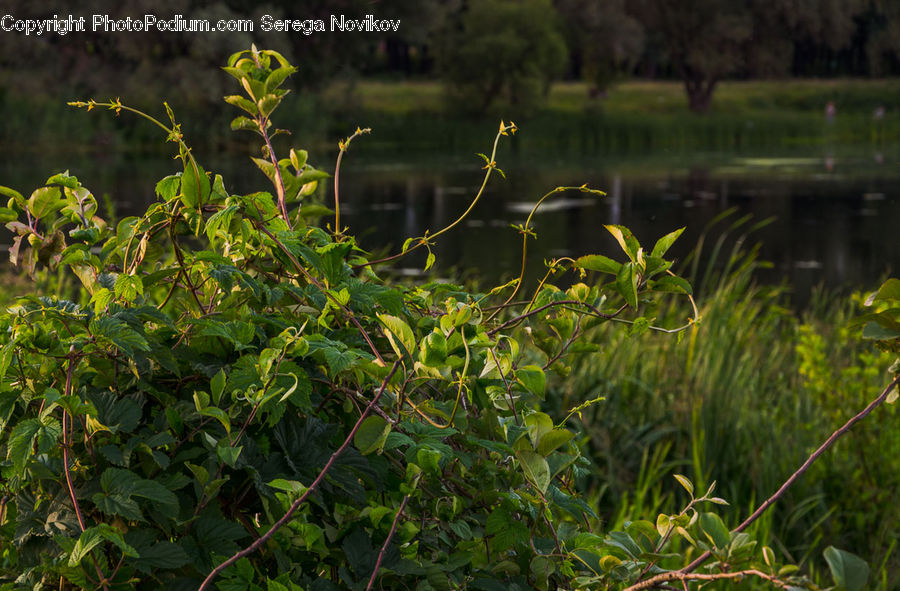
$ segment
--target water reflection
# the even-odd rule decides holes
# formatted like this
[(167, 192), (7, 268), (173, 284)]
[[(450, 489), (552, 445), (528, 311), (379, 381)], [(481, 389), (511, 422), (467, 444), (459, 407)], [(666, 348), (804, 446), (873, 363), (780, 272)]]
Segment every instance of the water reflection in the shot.
[[(877, 158), (825, 157), (735, 158), (724, 164), (648, 168), (649, 172), (610, 169), (583, 164), (559, 169), (539, 168), (527, 163), (505, 168), (508, 180), (493, 181), (462, 231), (442, 236), (435, 250), (440, 264), (483, 273), (497, 281), (513, 275), (518, 269), (522, 238), (510, 225), (522, 223), (536, 201), (549, 187), (586, 182), (609, 193), (604, 198), (587, 200), (577, 191), (546, 202), (533, 219), (540, 240), (530, 242), (528, 262), (533, 276), (541, 273), (544, 258), (592, 253), (617, 253), (618, 247), (601, 226), (608, 223), (628, 225), (649, 247), (657, 237), (684, 225), (688, 229), (673, 252), (682, 259), (714, 218), (734, 206), (739, 212), (717, 226), (723, 230), (739, 220), (743, 222), (730, 232), (734, 240), (749, 232), (746, 243), (761, 242), (761, 257), (773, 262), (773, 268), (761, 274), (762, 281), (789, 281), (801, 302), (815, 285), (871, 287), (883, 274), (900, 268), (900, 244), (894, 235), (900, 219), (900, 174), (895, 168), (878, 164)], [(354, 204), (356, 213), (346, 219), (356, 229), (375, 227), (378, 235), (364, 238), (364, 244), (392, 242), (396, 249), (406, 236), (418, 236), (446, 225), (463, 211), (478, 188), (482, 172), (473, 166), (416, 175), (417, 182), (402, 181), (391, 171), (381, 171), (375, 162), (343, 178), (342, 185), (353, 189), (343, 198)], [(755, 224), (772, 217), (773, 223), (757, 229)]]
[[(872, 287), (885, 272), (900, 269), (900, 242), (896, 237), (900, 216), (900, 174), (897, 151), (882, 147), (877, 151), (853, 153), (822, 151), (821, 155), (792, 154), (782, 157), (693, 154), (672, 159), (610, 161), (603, 158), (535, 162), (524, 158), (502, 163), (507, 179), (493, 178), (478, 205), (463, 225), (437, 240), (438, 271), (448, 273), (451, 268), (499, 281), (517, 274), (521, 255), (521, 235), (509, 225), (523, 223), (534, 203), (552, 187), (586, 183), (608, 194), (597, 199), (575, 191), (548, 199), (532, 220), (540, 239), (529, 243), (528, 263), (532, 278), (542, 273), (544, 259), (598, 252), (618, 257), (618, 246), (601, 226), (612, 223), (628, 225), (648, 247), (660, 236), (684, 225), (688, 228), (672, 252), (682, 259), (714, 217), (734, 206), (739, 212), (720, 225), (723, 229), (743, 216), (750, 216), (730, 234), (736, 238), (760, 221), (774, 216), (775, 222), (750, 232), (748, 242), (762, 242), (761, 256), (775, 264), (760, 277), (767, 282), (789, 281), (802, 301), (813, 285)], [(478, 190), (483, 174), (478, 159), (448, 159), (437, 154), (370, 154), (361, 149), (346, 163), (342, 177), (342, 221), (356, 233), (364, 249), (378, 250), (390, 245), (395, 252), (407, 237), (436, 231), (459, 217)], [(119, 216), (138, 213), (155, 197), (152, 189), (158, 179), (177, 170), (168, 156), (99, 163), (88, 157), (72, 165), (72, 157), (63, 155), (60, 167), (45, 158), (38, 171), (32, 162), (9, 159), (0, 166), (0, 183), (28, 192), (53, 173), (69, 167), (96, 195), (110, 194)], [(245, 193), (264, 187), (264, 178), (242, 157), (222, 156), (217, 160), (203, 159), (206, 169), (223, 172), (228, 190)], [(424, 254), (404, 264), (410, 269), (424, 265)]]

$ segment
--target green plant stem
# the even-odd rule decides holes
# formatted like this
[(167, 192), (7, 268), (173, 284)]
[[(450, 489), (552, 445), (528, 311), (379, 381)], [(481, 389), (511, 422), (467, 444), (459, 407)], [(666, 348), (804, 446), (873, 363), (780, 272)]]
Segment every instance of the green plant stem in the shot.
[(489, 351), (496, 366), (506, 389), (509, 400), (509, 408), (512, 413), (516, 423), (516, 425), (522, 425), (515, 407), (515, 402), (511, 390), (512, 385), (502, 371), (500, 364), (493, 347), (490, 347)]
[(271, 141), (266, 131), (266, 125), (269, 118), (262, 118), (259, 123), (260, 133), (264, 139), (267, 150), (268, 156), (274, 167), (274, 172), (276, 179), (275, 185), (278, 202), (281, 214), (289, 230), (293, 228), (287, 210), (284, 184), (277, 158), (274, 151)]
[(196, 292), (196, 288), (193, 284), (188, 271), (174, 232), (174, 227), (170, 221), (169, 229), (169, 233), (175, 255), (178, 262), (181, 274), (185, 281), (188, 290), (191, 294), (199, 307), (201, 315), (206, 312), (206, 311)]
[(513, 300), (519, 291), (524, 281), (527, 257), (527, 242), (529, 235), (536, 236), (533, 232), (531, 226), (531, 220), (543, 202), (555, 194), (571, 190), (577, 190), (605, 196), (606, 192), (590, 189), (585, 185), (578, 187), (557, 187), (551, 191), (543, 195), (535, 204), (532, 208), (523, 226), (519, 227), (522, 235), (522, 253), (521, 258), (520, 273), (514, 289), (507, 299), (486, 321), (489, 322), (507, 305)]
[(611, 314), (603, 313), (595, 307), (579, 300), (562, 300), (549, 303), (524, 313), (508, 320), (495, 327), (487, 332), (488, 336), (492, 336), (498, 332), (527, 318), (550, 308), (557, 306), (575, 306), (579, 305), (587, 308), (591, 311), (593, 315), (603, 319), (612, 320), (627, 308), (627, 304), (620, 307), (615, 313)]
[[(900, 384), (900, 375), (897, 375), (890, 383), (871, 403), (831, 434), (781, 486), (777, 491), (762, 503), (759, 508), (755, 511), (733, 531), (737, 533), (742, 531), (757, 519), (773, 504), (778, 500), (815, 461), (843, 435), (851, 428), (884, 402), (892, 390)], [(684, 574), (691, 573), (711, 556), (711, 552), (707, 551), (702, 554), (687, 566), (677, 572)], [(635, 591), (648, 587), (644, 586), (632, 586), (625, 591)]]
[[(190, 161), (196, 178), (200, 178), (199, 166), (194, 158), (191, 150), (182, 139), (179, 131), (174, 128), (170, 128), (152, 116), (140, 110), (122, 104), (118, 99), (114, 102), (101, 103), (92, 99), (86, 102), (82, 101), (69, 102), (69, 106), (81, 107), (85, 107), (89, 110), (95, 107), (104, 107), (111, 110), (115, 110), (117, 115), (123, 110), (133, 113), (149, 121), (163, 130), (167, 132), (168, 138), (177, 142), (185, 154), (181, 156), (184, 164), (184, 155), (186, 155)], [(199, 188), (199, 180), (198, 182), (198, 194), (197, 205), (199, 210), (203, 205), (200, 199)], [(171, 111), (166, 103), (166, 108)]]
[(489, 163), (485, 166), (486, 172), (483, 178), (480, 188), (466, 210), (454, 221), (434, 234), (427, 235), (419, 238), (410, 248), (404, 250), (399, 253), (380, 259), (360, 264), (353, 267), (355, 269), (371, 266), (382, 263), (391, 261), (406, 255), (424, 245), (428, 244), (428, 241), (434, 239), (455, 227), (469, 215), (483, 194), (492, 171), (496, 169), (496, 164), (495, 159), (500, 137), (504, 135), (508, 135), (509, 131), (515, 132), (515, 125), (504, 126), (502, 123), (500, 129), (496, 135), (493, 144)]
[(234, 555), (214, 568), (204, 580), (197, 591), (204, 591), (209, 588), (213, 581), (224, 570), (242, 558), (251, 554), (257, 550), (281, 528), (290, 521), (294, 514), (306, 500), (312, 492), (316, 490), (332, 467), (337, 459), (348, 447), (365, 419), (377, 404), (391, 379), (401, 365), (399, 358), (393, 364), (389, 372), (382, 382), (377, 392), (354, 425), (341, 445), (331, 456), (316, 478), (296, 501), (292, 504), (284, 515), (264, 534), (249, 546)]
[(335, 213), (335, 220), (334, 233), (337, 237), (342, 234), (340, 223), (340, 210), (339, 187), (339, 176), (342, 159), (344, 154), (349, 148), (349, 146), (353, 139), (363, 134), (371, 133), (371, 128), (366, 128), (362, 129), (357, 127), (356, 131), (349, 137), (345, 140), (339, 142), (339, 152), (336, 160), (334, 176), (334, 191)]

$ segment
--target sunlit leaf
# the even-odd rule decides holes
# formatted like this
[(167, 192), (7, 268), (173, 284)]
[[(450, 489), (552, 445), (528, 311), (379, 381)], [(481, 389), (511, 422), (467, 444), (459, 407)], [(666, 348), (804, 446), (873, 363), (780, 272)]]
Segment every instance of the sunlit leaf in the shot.
[(542, 494), (546, 492), (551, 478), (550, 469), (545, 458), (538, 453), (526, 450), (520, 450), (516, 455), (526, 477)]

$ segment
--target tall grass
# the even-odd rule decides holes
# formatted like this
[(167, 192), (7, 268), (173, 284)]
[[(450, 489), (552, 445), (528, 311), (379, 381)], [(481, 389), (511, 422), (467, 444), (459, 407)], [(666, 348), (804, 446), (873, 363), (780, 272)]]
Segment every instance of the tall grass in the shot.
[[(726, 516), (734, 527), (779, 487), (817, 445), (866, 404), (884, 386), (889, 357), (867, 347), (849, 325), (860, 300), (820, 294), (803, 314), (788, 309), (785, 288), (757, 286), (752, 277), (761, 264), (754, 248), (745, 246), (754, 229), (749, 219), (733, 220), (727, 215), (717, 221), (697, 247), (693, 261), (709, 260), (707, 267), (691, 261), (686, 270), (696, 288), (702, 319), (681, 342), (673, 336), (650, 333), (630, 338), (620, 330), (599, 329), (594, 337), (606, 354), (582, 358), (556, 394), (565, 406), (602, 395), (607, 400), (583, 414), (584, 433), (589, 438), (594, 466), (591, 483), (601, 511), (612, 526), (634, 518), (654, 518), (657, 512), (678, 510), (684, 499), (671, 473), (684, 473), (703, 490), (715, 479), (718, 493), (733, 505)], [(829, 543), (864, 556), (878, 574), (875, 589), (898, 588), (889, 575), (900, 567), (895, 545), (900, 521), (900, 509), (890, 500), (900, 483), (900, 433), (892, 426), (897, 409), (888, 406), (869, 417), (823, 458), (753, 528), (769, 545), (815, 572), (822, 572), (821, 552)], [(659, 311), (658, 323), (680, 323), (690, 314), (687, 306), (677, 303)]]

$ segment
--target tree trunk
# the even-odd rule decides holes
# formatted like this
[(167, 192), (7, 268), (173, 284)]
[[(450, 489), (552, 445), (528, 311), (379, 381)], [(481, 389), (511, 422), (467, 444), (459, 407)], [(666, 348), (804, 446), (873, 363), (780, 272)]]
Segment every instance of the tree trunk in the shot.
[(690, 110), (696, 113), (706, 113), (710, 107), (714, 90), (717, 83), (715, 78), (707, 80), (694, 78), (696, 79), (685, 79), (685, 86)]

